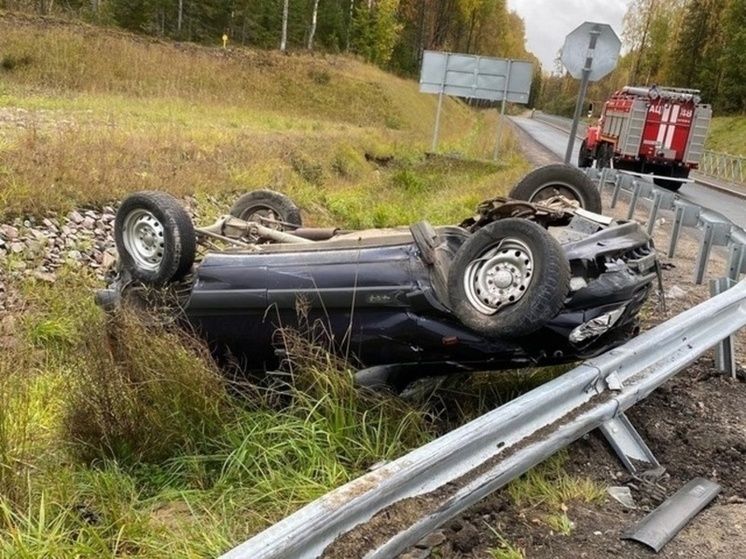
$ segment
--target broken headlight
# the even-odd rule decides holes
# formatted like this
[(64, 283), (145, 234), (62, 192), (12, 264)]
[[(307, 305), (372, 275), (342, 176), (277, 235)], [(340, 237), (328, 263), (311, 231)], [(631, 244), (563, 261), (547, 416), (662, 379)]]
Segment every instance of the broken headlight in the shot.
[(576, 327), (571, 333), (569, 337), (570, 342), (576, 344), (586, 341), (592, 338), (597, 337), (605, 333), (613, 327), (623, 314), (626, 308), (625, 305), (596, 317)]

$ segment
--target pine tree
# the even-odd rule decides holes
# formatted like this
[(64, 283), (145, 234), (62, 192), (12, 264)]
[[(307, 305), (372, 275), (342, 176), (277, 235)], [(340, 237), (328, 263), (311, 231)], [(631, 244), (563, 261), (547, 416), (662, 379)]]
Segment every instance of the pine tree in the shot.
[(746, 0), (729, 0), (723, 13), (722, 26), (723, 38), (721, 56), (719, 61), (722, 71), (718, 94), (716, 100), (717, 106), (725, 112), (736, 112), (742, 114), (746, 113)]

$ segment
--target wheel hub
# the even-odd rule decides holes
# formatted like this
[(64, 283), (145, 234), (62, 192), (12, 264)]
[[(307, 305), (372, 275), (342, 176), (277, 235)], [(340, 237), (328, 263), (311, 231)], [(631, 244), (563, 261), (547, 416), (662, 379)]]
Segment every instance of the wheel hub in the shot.
[[(494, 272), (489, 272), (488, 275), (492, 281), (495, 287), (499, 289), (504, 289), (508, 287), (513, 281), (513, 275), (511, 271), (505, 269), (501, 269)], [(487, 283), (490, 283), (489, 279)]]
[(513, 239), (504, 239), (500, 245), (489, 250), (467, 267), (464, 278), (467, 298), (472, 305), (480, 312), (491, 315), (506, 306), (517, 302), (525, 293), (532, 280), (534, 269), (533, 259), (530, 249), (523, 242)]
[(533, 197), (531, 201), (535, 203), (548, 200), (556, 196), (560, 195), (571, 200), (575, 200), (582, 203), (581, 195), (577, 191), (577, 190), (568, 185), (560, 183), (547, 185), (536, 193)]
[(122, 238), (127, 252), (139, 267), (150, 270), (157, 270), (163, 259), (165, 245), (163, 224), (150, 212), (140, 208), (130, 213), (124, 221)]

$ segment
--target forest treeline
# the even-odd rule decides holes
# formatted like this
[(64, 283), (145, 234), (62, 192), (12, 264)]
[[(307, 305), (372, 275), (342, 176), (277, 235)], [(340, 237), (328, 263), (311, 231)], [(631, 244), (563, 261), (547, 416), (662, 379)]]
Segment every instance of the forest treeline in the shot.
[[(142, 34), (220, 46), (224, 37), (228, 45), (272, 49), (352, 53), (397, 74), (417, 78), (423, 50), (447, 51), (533, 61), (536, 69), (531, 105), (562, 114), (571, 113), (579, 83), (564, 73), (559, 63), (552, 68), (541, 68), (535, 56), (526, 50), (524, 21), (507, 7), (507, 0), (0, 0), (0, 8), (46, 15), (63, 15), (114, 26)], [(602, 101), (622, 85), (662, 85), (698, 89), (718, 114), (743, 114), (746, 110), (746, 0), (631, 0), (621, 32), (624, 50), (616, 70), (589, 88), (588, 100)], [(587, 20), (595, 21), (591, 12)]]
[(591, 89), (591, 99), (603, 100), (614, 90), (626, 84), (641, 85), (660, 85), (699, 89), (704, 102), (711, 103), (716, 115), (741, 115), (746, 113), (746, 0), (632, 0), (625, 16), (622, 36), (624, 55), (620, 60), (618, 68), (607, 78)]

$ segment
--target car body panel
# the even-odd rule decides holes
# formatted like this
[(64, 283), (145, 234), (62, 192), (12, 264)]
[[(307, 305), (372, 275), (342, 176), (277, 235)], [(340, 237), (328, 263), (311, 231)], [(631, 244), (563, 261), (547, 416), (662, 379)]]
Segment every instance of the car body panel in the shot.
[[(387, 234), (375, 231), (301, 245), (261, 245), (258, 250), (209, 252), (196, 269), (184, 313), (189, 322), (208, 339), (215, 352), (230, 355), (248, 370), (276, 369), (285, 356), (278, 330), (291, 327), (343, 357), (355, 368), (386, 366), (394, 369), (407, 381), (445, 371), (492, 370), (565, 362), (595, 355), (624, 341), (637, 331), (636, 315), (655, 283), (657, 261), (648, 236), (634, 223), (589, 224), (579, 217), (574, 227), (553, 228), (582, 286), (568, 294), (564, 310), (540, 329), (525, 337), (486, 337), (467, 328), (450, 311), (433, 278), (439, 270), (413, 236), (398, 230)], [(571, 345), (567, 336), (580, 325), (621, 307), (625, 308), (612, 331), (583, 343)], [(456, 251), (468, 234), (456, 227), (436, 228)], [(589, 229), (603, 227), (590, 234)]]

